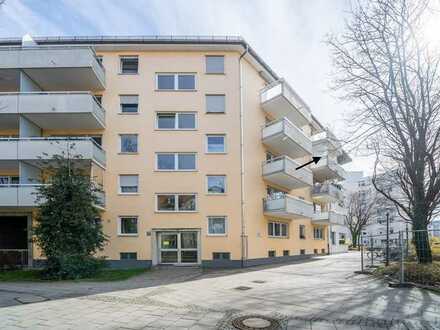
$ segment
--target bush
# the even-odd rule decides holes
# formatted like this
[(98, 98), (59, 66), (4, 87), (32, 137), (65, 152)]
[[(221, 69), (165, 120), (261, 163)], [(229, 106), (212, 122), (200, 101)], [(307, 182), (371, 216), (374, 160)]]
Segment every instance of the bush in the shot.
[[(420, 264), (416, 262), (404, 262), (404, 270), (405, 282), (409, 282), (414, 283), (425, 285), (440, 287), (440, 263), (434, 262), (431, 264)], [(398, 280), (400, 275), (400, 263), (394, 263), (387, 267), (381, 267), (375, 270), (375, 274), (382, 276), (386, 275), (394, 279), (394, 280)]]
[(96, 275), (105, 265), (104, 259), (101, 259), (90, 256), (76, 255), (62, 255), (64, 256), (52, 257), (47, 260), (47, 264), (42, 275), (44, 279), (60, 280), (88, 278)]

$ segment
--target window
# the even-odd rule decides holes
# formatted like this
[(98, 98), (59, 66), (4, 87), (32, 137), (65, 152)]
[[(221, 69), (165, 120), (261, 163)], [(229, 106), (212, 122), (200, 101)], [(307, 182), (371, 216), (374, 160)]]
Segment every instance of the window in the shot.
[(213, 260), (230, 260), (230, 253), (228, 252), (213, 252)]
[(157, 74), (156, 76), (157, 86), (157, 90), (195, 90), (195, 74), (179, 73), (168, 73), (164, 74)]
[(120, 255), (120, 260), (137, 260), (137, 253), (135, 252), (121, 252)]
[(325, 249), (321, 249), (321, 253), (324, 254), (325, 254)]
[(120, 58), (120, 73), (123, 74), (137, 74), (138, 72), (138, 57), (136, 56), (125, 56)]
[(222, 175), (208, 175), (207, 178), (207, 190), (208, 194), (224, 194), (226, 191), (226, 176)]
[(336, 237), (336, 232), (332, 231), (331, 232), (331, 243), (332, 245), (336, 245), (336, 239), (335, 235)]
[(300, 249), (300, 255), (305, 255), (306, 254), (306, 250), (304, 249)]
[(206, 101), (206, 112), (209, 113), (225, 113), (225, 95), (206, 95), (205, 99)]
[(119, 229), (118, 234), (121, 235), (126, 235), (128, 236), (133, 235), (137, 235), (138, 233), (138, 218), (136, 217), (120, 217), (119, 220)]
[(102, 105), (102, 95), (94, 95), (94, 98), (96, 102), (100, 105)]
[(196, 211), (196, 194), (157, 194), (157, 212), (192, 212)]
[(300, 239), (306, 239), (305, 226), (303, 225), (299, 225), (299, 235)]
[(188, 113), (178, 112), (176, 113), (157, 113), (156, 125), (158, 129), (164, 129), (168, 130), (179, 129), (183, 130), (186, 129), (196, 129), (196, 113)]
[(212, 216), (208, 217), (208, 235), (226, 235), (226, 217), (224, 216)]
[(314, 228), (314, 239), (317, 240), (323, 240), (324, 238), (324, 233), (322, 228)]
[(225, 139), (225, 135), (207, 135), (207, 152), (210, 153), (224, 153), (226, 152)]
[(290, 255), (290, 251), (288, 250), (283, 250), (283, 256), (289, 256)]
[(98, 55), (96, 56), (95, 57), (96, 61), (102, 65), (103, 61), (103, 56), (102, 55)]
[(268, 257), (275, 257), (276, 255), (276, 251), (274, 250), (269, 250), (268, 253)]
[(10, 185), (19, 184), (19, 177), (17, 176), (0, 176), (0, 185)]
[(217, 55), (213, 56), (209, 55), (211, 56), (206, 56), (205, 61), (206, 59), (206, 73), (209, 74), (223, 74), (224, 72), (224, 56), (219, 56)]
[(120, 193), (125, 194), (134, 194), (138, 193), (138, 175), (121, 175), (119, 176), (120, 186)]
[(318, 254), (318, 249), (314, 249), (314, 254)]
[(120, 95), (120, 113), (138, 113), (138, 95)]
[(137, 143), (138, 138), (137, 134), (122, 134), (120, 135), (121, 145), (121, 153), (136, 153), (138, 150), (138, 141)]
[(288, 237), (288, 224), (279, 222), (269, 222), (268, 225), (268, 236), (271, 237)]
[(196, 153), (156, 153), (156, 166), (157, 170), (168, 171), (185, 171), (196, 170)]

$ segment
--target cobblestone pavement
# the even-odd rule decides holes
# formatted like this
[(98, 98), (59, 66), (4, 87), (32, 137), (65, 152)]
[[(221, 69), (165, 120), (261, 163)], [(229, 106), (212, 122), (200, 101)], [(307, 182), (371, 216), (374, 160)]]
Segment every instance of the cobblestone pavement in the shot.
[[(0, 308), (0, 329), (7, 329), (158, 329), (234, 329), (231, 323), (235, 317), (248, 315), (261, 315), (278, 320), (283, 329), (350, 329), (440, 329), (440, 296), (430, 292), (417, 289), (391, 289), (383, 282), (364, 275), (356, 275), (352, 272), (358, 268), (358, 253), (350, 253), (316, 258), (309, 262), (236, 271), (228, 271), (203, 273), (198, 270), (165, 269), (143, 276), (148, 287), (106, 292), (82, 296)], [(186, 274), (186, 280), (176, 283), (169, 279), (174, 277), (176, 282), (180, 271)], [(162, 279), (154, 285), (147, 281), (148, 276), (158, 276)], [(20, 289), (26, 292), (24, 288), (15, 283), (11, 291)], [(5, 289), (4, 283), (0, 289)]]

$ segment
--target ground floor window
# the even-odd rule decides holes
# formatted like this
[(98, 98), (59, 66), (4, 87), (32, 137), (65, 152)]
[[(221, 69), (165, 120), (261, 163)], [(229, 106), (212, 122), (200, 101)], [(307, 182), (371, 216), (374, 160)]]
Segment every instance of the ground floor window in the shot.
[(136, 217), (132, 217), (126, 216), (128, 217), (120, 217), (119, 220), (119, 230), (118, 234), (121, 235), (137, 235), (138, 233), (138, 218)]
[(213, 260), (230, 260), (230, 253), (228, 252), (213, 252)]
[(268, 253), (268, 257), (275, 257), (276, 255), (276, 251), (274, 250), (269, 250)]
[(336, 244), (336, 239), (335, 235), (336, 237), (336, 232), (332, 231), (331, 232), (331, 244), (334, 245)]
[(283, 256), (289, 256), (290, 254), (289, 250), (283, 250)]
[(135, 252), (121, 252), (120, 255), (120, 260), (137, 260), (137, 253)]
[(288, 224), (279, 222), (269, 222), (268, 225), (268, 236), (271, 237), (284, 237), (284, 238), (288, 237)]
[(339, 233), (339, 243), (340, 245), (344, 245), (346, 242), (346, 237), (345, 233)]
[(301, 249), (300, 252), (301, 255), (305, 255), (306, 254), (306, 250), (305, 249)]
[(306, 234), (305, 225), (299, 225), (299, 235), (300, 239), (306, 239)]
[(209, 216), (208, 219), (208, 235), (226, 235), (226, 217), (224, 216)]
[(317, 227), (315, 227), (314, 230), (314, 239), (317, 240), (323, 240), (324, 238), (324, 232), (323, 228)]

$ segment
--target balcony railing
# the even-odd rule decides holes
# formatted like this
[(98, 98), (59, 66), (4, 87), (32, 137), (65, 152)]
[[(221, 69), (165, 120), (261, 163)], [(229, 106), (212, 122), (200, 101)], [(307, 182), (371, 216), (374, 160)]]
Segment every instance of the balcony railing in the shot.
[(0, 249), (0, 269), (12, 269), (18, 267), (23, 267), (28, 266), (28, 261), (29, 251), (26, 249)]
[(9, 207), (16, 208), (14, 207), (22, 208), (20, 207), (28, 208), (32, 208), (37, 206), (37, 197), (36, 195), (38, 187), (42, 186), (42, 184), (10, 184), (6, 185), (0, 185), (0, 207)]
[(299, 96), (283, 79), (280, 79), (267, 86), (260, 91), (260, 96), (261, 104), (264, 110), (272, 115), (274, 118), (279, 119), (283, 117), (287, 117), (295, 123), (299, 125), (307, 125), (311, 120), (311, 114), (310, 110), (303, 100)]
[(105, 127), (105, 109), (99, 104), (91, 93), (87, 92), (21, 92), (19, 93), (0, 93), (0, 120), (2, 115), (20, 114), (24, 115), (42, 129), (101, 129)]
[(28, 138), (0, 138), (0, 160), (21, 160), (34, 161), (40, 163), (43, 161), (52, 160), (54, 155), (62, 155), (65, 157), (69, 157), (74, 161), (92, 161), (100, 166), (105, 167), (106, 163), (106, 157), (105, 152), (91, 137), (32, 137)]
[(288, 189), (293, 189), (312, 186), (313, 182), (313, 175), (310, 169), (304, 167), (298, 170), (295, 169), (300, 165), (288, 156), (281, 156), (276, 158), (268, 160), (263, 163), (262, 168), (263, 178), (267, 181)]
[(341, 189), (342, 188), (340, 188), (334, 184), (330, 183), (326, 183), (322, 184), (316, 184), (313, 186), (312, 193), (312, 197), (317, 199), (332, 200), (343, 200), (343, 193)]
[(283, 118), (283, 119), (268, 123), (262, 129), (262, 142), (269, 148), (277, 153), (287, 155), (293, 158), (297, 158), (312, 154), (312, 143), (309, 137), (300, 129), (290, 122), (287, 118)]
[(332, 159), (326, 155), (321, 158), (317, 164), (312, 164), (311, 167), (316, 182), (323, 182), (330, 179), (343, 180), (347, 177), (347, 174), (343, 167), (336, 162), (336, 160)]
[(264, 213), (269, 216), (279, 217), (284, 218), (290, 219), (299, 218), (312, 218), (313, 214), (313, 204), (300, 198), (292, 196), (286, 194), (281, 196), (273, 197), (269, 197), (263, 200)]
[(328, 211), (326, 212), (322, 212), (314, 213), (312, 220), (314, 223), (323, 224), (329, 224), (344, 225), (345, 223), (345, 215), (335, 211)]

